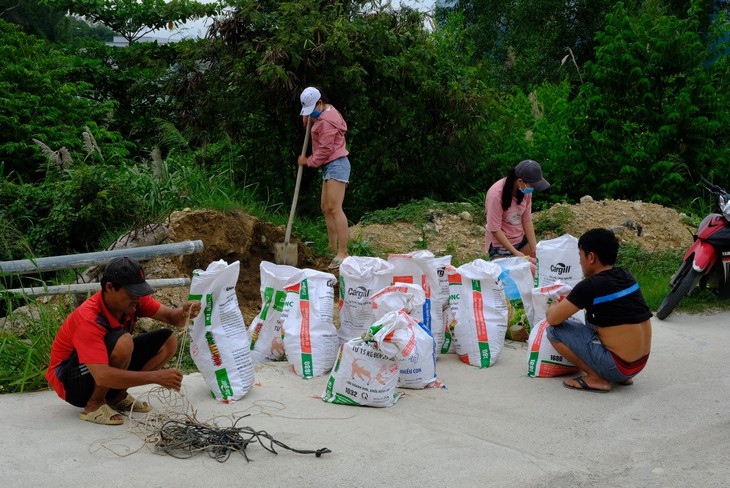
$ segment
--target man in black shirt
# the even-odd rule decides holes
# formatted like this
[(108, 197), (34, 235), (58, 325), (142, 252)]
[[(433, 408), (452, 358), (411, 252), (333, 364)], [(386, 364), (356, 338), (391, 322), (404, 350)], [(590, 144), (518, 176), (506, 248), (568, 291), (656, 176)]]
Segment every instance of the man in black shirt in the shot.
[[(633, 377), (643, 369), (649, 357), (651, 342), (651, 312), (645, 302), (638, 284), (630, 273), (614, 266), (618, 252), (618, 242), (613, 232), (606, 229), (592, 229), (582, 235), (578, 243), (581, 265), (585, 279), (576, 285), (565, 299), (551, 304), (547, 313), (547, 320), (552, 325), (548, 329), (548, 338), (557, 351), (583, 371), (585, 375), (565, 380), (563, 384), (567, 388), (598, 392), (610, 392), (612, 382), (626, 385), (633, 384)], [(586, 324), (578, 322), (569, 318), (581, 309), (586, 309)]]

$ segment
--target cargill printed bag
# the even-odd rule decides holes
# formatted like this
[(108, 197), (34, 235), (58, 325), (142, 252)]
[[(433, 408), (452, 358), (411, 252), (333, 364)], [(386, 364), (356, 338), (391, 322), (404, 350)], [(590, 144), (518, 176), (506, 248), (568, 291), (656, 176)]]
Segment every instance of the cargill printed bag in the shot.
[(543, 240), (537, 243), (536, 252), (537, 263), (535, 277), (535, 287), (547, 286), (559, 281), (574, 286), (582, 279), (582, 274), (578, 246), (578, 239), (568, 234), (565, 234), (557, 238), (549, 240)]
[(304, 280), (288, 288), (287, 300), (288, 314), (283, 321), (284, 343), (287, 358), (296, 374), (306, 379), (323, 375), (330, 372), (337, 357), (339, 341), (336, 329), (333, 322), (334, 304), (334, 286), (337, 280), (333, 274), (304, 268)]
[(389, 312), (397, 311), (407, 317), (415, 342), (415, 346), (410, 354), (400, 356), (399, 362), (400, 372), (398, 386), (405, 388), (420, 389), (435, 386), (443, 386), (437, 381), (436, 368), (436, 359), (437, 355), (435, 339), (425, 327), (410, 315), (411, 311), (422, 306), (425, 300), (425, 294), (420, 286), (402, 283), (396, 283), (378, 292), (372, 299), (375, 315), (379, 319)]
[(470, 365), (483, 368), (493, 365), (500, 356), (504, 346), (509, 310), (509, 304), (504, 293), (504, 284), (498, 279), (502, 269), (496, 264), (479, 259), (456, 268), (456, 273), (450, 276), (450, 301), (455, 322), (454, 331), (456, 352), (460, 360)]
[(527, 341), (532, 325), (528, 318), (533, 316), (532, 296), (533, 278), (530, 262), (523, 257), (509, 257), (492, 260), (492, 262), (499, 265), (501, 269), (500, 280), (505, 284), (505, 295), (510, 303), (510, 311), (506, 338), (517, 341)]
[[(564, 283), (558, 282), (552, 285), (533, 289), (533, 301), (535, 305), (536, 317), (539, 321), (536, 327), (531, 330), (528, 342), (528, 377), (553, 377), (572, 373), (577, 371), (577, 367), (565, 359), (552, 345), (547, 337), (547, 330), (549, 323), (545, 319), (548, 307), (554, 301), (561, 301), (568, 295), (572, 287)], [(580, 311), (573, 316), (577, 320), (584, 321), (584, 312)]]
[(442, 307), (442, 316), (444, 335), (444, 339), (440, 349), (440, 353), (444, 354), (449, 352), (454, 353), (455, 349), (453, 345), (453, 316), (449, 302), (449, 276), (457, 271), (451, 264), (451, 255), (435, 258), (439, 282), (439, 294)]
[(284, 360), (286, 356), (282, 334), (282, 323), (284, 316), (287, 293), (286, 289), (299, 283), (304, 277), (304, 271), (291, 266), (279, 265), (263, 260), (260, 264), (260, 291), (262, 303), (262, 308), (249, 327), (249, 332), (251, 339), (251, 355), (254, 363)]
[(402, 396), (396, 389), (399, 377), (399, 357), (408, 357), (415, 348), (415, 341), (409, 319), (401, 312), (389, 312), (375, 322), (361, 338), (354, 338), (341, 345), (336, 362), (328, 380), (322, 398), (323, 402), (359, 406), (388, 407), (393, 405)]
[(441, 349), (444, 339), (443, 313), (440, 298), (440, 285), (436, 262), (433, 254), (429, 251), (415, 251), (408, 254), (390, 254), (387, 261), (394, 265), (393, 278), (393, 283), (408, 283), (421, 286), (425, 293), (426, 300), (421, 309), (413, 311), (412, 316), (428, 329), (437, 342), (437, 352)]
[(392, 283), (393, 271), (393, 265), (382, 259), (375, 257), (361, 257), (349, 256), (343, 260), (339, 270), (339, 327), (338, 334), (341, 342), (345, 342), (353, 338), (361, 336), (375, 320), (371, 299), (374, 294)]
[(254, 371), (246, 327), (238, 303), (235, 289), (241, 264), (237, 261), (229, 265), (224, 260), (211, 263), (205, 271), (195, 270), (192, 276), (189, 299), (201, 301), (202, 311), (194, 320), (190, 330), (190, 354), (215, 399), (225, 402), (231, 402), (239, 399), (247, 393), (254, 383)]

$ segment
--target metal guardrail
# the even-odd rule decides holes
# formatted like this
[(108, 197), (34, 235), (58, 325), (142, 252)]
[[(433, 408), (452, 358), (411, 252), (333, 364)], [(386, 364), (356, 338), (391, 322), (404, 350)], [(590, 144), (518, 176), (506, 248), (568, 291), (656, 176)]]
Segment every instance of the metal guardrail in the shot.
[[(27, 274), (37, 272), (55, 271), (64, 269), (106, 265), (115, 258), (124, 256), (142, 261), (162, 257), (185, 255), (196, 253), (203, 249), (203, 244), (201, 240), (157, 245), (69, 255), (0, 262), (0, 275)], [(100, 289), (100, 283), (82, 283), (74, 284), (18, 288), (14, 289), (0, 290), (2, 294), (23, 294), (35, 296), (84, 293), (95, 292)], [(180, 286), (189, 286), (191, 280), (186, 278), (147, 280), (154, 288), (162, 288)]]
[[(98, 283), (86, 283), (76, 284), (58, 285), (39, 287), (19, 288), (3, 290), (2, 293), (13, 294), (23, 294), (29, 296), (41, 296), (71, 294), (78, 294), (95, 293), (101, 289), (101, 285)], [(147, 281), (154, 289), (163, 288), (189, 286), (192, 281), (188, 278), (172, 278), (168, 279), (152, 279)]]
[(0, 261), (0, 275), (23, 274), (38, 272), (53, 271), (71, 268), (79, 268), (107, 264), (115, 258), (124, 256), (139, 260), (144, 260), (162, 257), (193, 254), (203, 249), (203, 241), (197, 240), (178, 243), (132, 248), (68, 255), (39, 258), (32, 260)]

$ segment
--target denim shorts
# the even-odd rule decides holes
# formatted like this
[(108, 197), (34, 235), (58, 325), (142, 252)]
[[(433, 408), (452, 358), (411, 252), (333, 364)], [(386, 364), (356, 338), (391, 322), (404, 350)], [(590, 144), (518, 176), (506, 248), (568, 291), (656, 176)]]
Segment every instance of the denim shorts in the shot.
[(584, 324), (574, 319), (569, 319), (557, 326), (551, 326), (547, 328), (547, 336), (550, 341), (563, 343), (591, 369), (601, 377), (612, 382), (623, 382), (631, 377), (622, 374), (617, 367), (611, 354), (598, 337), (594, 326), (588, 322)]
[(349, 160), (345, 155), (328, 163), (323, 166), (322, 176), (323, 182), (332, 179), (345, 183), (349, 182), (351, 168)]
[[(488, 252), (490, 259), (493, 259), (505, 257), (511, 257), (512, 253), (506, 248), (501, 246), (494, 246), (490, 243)], [(525, 234), (520, 242), (514, 245), (515, 249), (519, 251), (520, 250), (527, 245), (528, 242)]]

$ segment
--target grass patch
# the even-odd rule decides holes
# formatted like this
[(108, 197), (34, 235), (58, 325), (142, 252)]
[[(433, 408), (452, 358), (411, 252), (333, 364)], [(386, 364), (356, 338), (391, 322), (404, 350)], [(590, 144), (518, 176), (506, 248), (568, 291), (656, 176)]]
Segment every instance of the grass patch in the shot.
[(464, 211), (469, 211), (473, 212), (473, 206), (469, 203), (452, 203), (438, 202), (427, 198), (422, 200), (414, 201), (394, 207), (386, 209), (374, 211), (366, 214), (360, 219), (360, 223), (364, 225), (381, 224), (390, 224), (396, 222), (400, 222), (419, 223), (424, 224), (430, 221), (435, 217), (447, 214), (458, 214)]
[(32, 304), (27, 307), (29, 315), (18, 312), (12, 313), (4, 320), (19, 323), (18, 330), (3, 330), (0, 334), (0, 393), (8, 393), (40, 390), (48, 387), (45, 376), (50, 360), (51, 345), (60, 326), (60, 317), (65, 316), (64, 312), (58, 306), (39, 306)]
[[(617, 265), (632, 273), (639, 283), (645, 299), (651, 310), (656, 311), (669, 291), (669, 281), (671, 277), (681, 264), (683, 257), (683, 251), (672, 250), (651, 252), (634, 245), (621, 245)], [(683, 297), (675, 311), (689, 313), (707, 313), (722, 310), (730, 310), (730, 300), (720, 301), (715, 294), (707, 290), (696, 289), (689, 297)]]
[(568, 207), (557, 207), (540, 213), (539, 216), (535, 215), (534, 222), (535, 233), (538, 235), (551, 234), (562, 235), (568, 233), (568, 229), (572, 221), (573, 217), (572, 213)]

